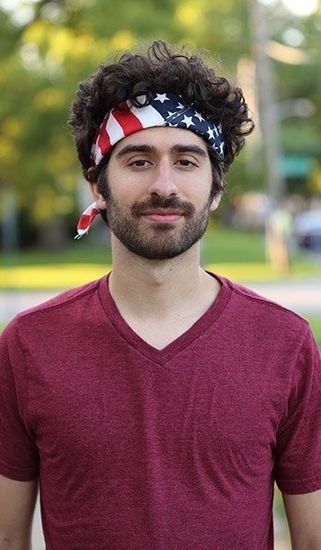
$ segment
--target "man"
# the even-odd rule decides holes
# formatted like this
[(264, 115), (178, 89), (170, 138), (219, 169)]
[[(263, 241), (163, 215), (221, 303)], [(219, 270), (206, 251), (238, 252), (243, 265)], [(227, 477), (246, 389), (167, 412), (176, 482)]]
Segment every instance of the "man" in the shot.
[(219, 77), (197, 57), (174, 53), (165, 42), (155, 42), (144, 55), (126, 54), (115, 64), (101, 66), (95, 75), (80, 85), (70, 120), (84, 174), (89, 181), (95, 201), (85, 212), (78, 225), (79, 236), (86, 232), (99, 211), (112, 231), (113, 270), (110, 276), (65, 293), (18, 316), (3, 333), (1, 351), (0, 549), (27, 549), (37, 484), (39, 478), (43, 527), (47, 550), (156, 549), (260, 550), (273, 548), (272, 499), (275, 479), (283, 494), (295, 550), (321, 549), (321, 437), (320, 414), (321, 374), (319, 353), (307, 323), (297, 315), (217, 275), (203, 271), (199, 266), (200, 239), (206, 229), (209, 213), (217, 208), (223, 189), (223, 177), (253, 126), (241, 91)]

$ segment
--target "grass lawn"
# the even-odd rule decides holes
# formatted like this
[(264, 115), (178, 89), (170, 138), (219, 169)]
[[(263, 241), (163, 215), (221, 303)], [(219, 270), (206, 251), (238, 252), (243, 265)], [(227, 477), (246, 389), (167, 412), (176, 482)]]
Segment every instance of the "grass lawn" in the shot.
[[(56, 253), (33, 250), (23, 251), (15, 255), (5, 256), (0, 254), (0, 265), (5, 266), (0, 269), (0, 288), (65, 288), (79, 285), (95, 279), (101, 276), (109, 270), (111, 265), (111, 254), (108, 246), (97, 245), (92, 233), (81, 241), (74, 241), (64, 250)], [(275, 271), (265, 262), (265, 247), (263, 235), (227, 228), (210, 226), (203, 240), (201, 252), (203, 265), (209, 269), (240, 282), (269, 281), (287, 277)], [(290, 277), (307, 276), (315, 276), (321, 273), (321, 268), (304, 260), (302, 256), (296, 255), (293, 259), (290, 271)]]
[[(228, 227), (210, 225), (202, 241), (202, 261), (207, 264), (216, 263), (265, 263), (265, 248), (264, 235), (259, 233), (239, 230)], [(105, 264), (111, 264), (111, 253), (108, 246), (97, 244), (93, 232), (78, 241), (70, 241), (67, 248), (58, 252), (54, 252), (34, 249), (24, 250), (17, 254), (5, 255), (0, 252), (0, 265), (41, 265), (48, 264), (52, 265), (65, 263), (72, 264), (84, 263)], [(297, 254), (294, 260), (294, 265), (304, 266), (304, 259)]]
[(207, 231), (202, 243), (202, 258), (204, 263), (245, 263), (249, 262), (254, 263), (265, 263), (265, 250), (264, 235), (262, 234), (246, 231), (242, 231), (230, 228), (212, 225)]

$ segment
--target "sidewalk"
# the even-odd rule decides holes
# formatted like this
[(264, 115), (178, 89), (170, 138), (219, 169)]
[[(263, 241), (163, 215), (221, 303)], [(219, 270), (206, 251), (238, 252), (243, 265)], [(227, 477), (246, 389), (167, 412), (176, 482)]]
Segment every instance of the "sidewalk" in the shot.
[(301, 314), (321, 314), (321, 278), (314, 278), (297, 281), (288, 281), (265, 283), (249, 283), (248, 286), (257, 293)]

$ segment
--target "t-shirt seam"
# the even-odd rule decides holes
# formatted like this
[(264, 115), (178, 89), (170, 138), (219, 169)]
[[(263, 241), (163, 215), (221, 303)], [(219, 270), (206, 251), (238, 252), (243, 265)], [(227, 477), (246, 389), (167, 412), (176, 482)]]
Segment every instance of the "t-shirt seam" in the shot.
[[(157, 361), (153, 358), (149, 357), (140, 351), (133, 343), (129, 341), (123, 333), (119, 331), (117, 325), (114, 323), (105, 307), (105, 304), (103, 303), (99, 292), (98, 291), (99, 300), (107, 319), (112, 326), (116, 332), (121, 338), (125, 342), (142, 357), (155, 364), (162, 367), (166, 371), (170, 370), (165, 366), (178, 355), (184, 351), (200, 338), (208, 332), (212, 327), (214, 322), (216, 322), (227, 306), (232, 296), (232, 292), (230, 292), (225, 301), (220, 306), (215, 318), (207, 328), (199, 334), (191, 341), (190, 341), (186, 347), (180, 349), (168, 358), (161, 357), (161, 361)], [(159, 350), (161, 354), (163, 350)]]
[(284, 406), (281, 413), (280, 414), (277, 424), (276, 431), (277, 436), (279, 436), (282, 431), (282, 429), (280, 433), (279, 431), (279, 427), (283, 417), (284, 417), (284, 413), (287, 406), (288, 400), (290, 395), (292, 384), (294, 373), (294, 366), (298, 361), (300, 355), (307, 339), (310, 333), (309, 330), (309, 325), (307, 325), (305, 334), (304, 335), (301, 343), (299, 347), (296, 355), (292, 363), (291, 368), (291, 374), (285, 400)]
[(293, 378), (293, 367), (296, 363), (304, 345), (307, 338), (309, 334), (309, 325), (307, 321), (295, 312), (291, 310), (286, 308), (281, 305), (257, 296), (248, 295), (236, 286), (232, 284), (232, 290), (245, 299), (249, 299), (259, 303), (266, 306), (281, 310), (287, 313), (292, 315), (300, 320), (304, 323), (306, 329), (303, 335), (302, 339), (301, 344), (299, 344), (297, 353), (292, 363), (290, 371), (291, 371), (291, 374), (284, 404), (277, 423), (276, 430), (276, 434), (278, 434), (278, 429), (284, 415), (285, 408), (286, 409)]
[(14, 467), (10, 466), (1, 459), (0, 460), (0, 471), (2, 466), (5, 470), (14, 474), (15, 473), (19, 475), (19, 473), (24, 474), (34, 473), (33, 472), (37, 469), (34, 467), (26, 467), (28, 468), (22, 467)]
[(289, 314), (294, 316), (303, 322), (308, 328), (309, 326), (308, 321), (294, 311), (283, 306), (266, 298), (258, 296), (251, 295), (244, 292), (237, 286), (232, 283), (232, 290), (241, 296), (246, 299), (253, 300), (263, 305), (277, 309), (281, 310)]
[(303, 488), (300, 490), (304, 490), (307, 485), (315, 484), (320, 485), (320, 490), (321, 488), (321, 475), (317, 476), (315, 476), (301, 479), (301, 478), (283, 480), (276, 478), (276, 482), (281, 491), (285, 492), (285, 494), (287, 489), (295, 491), (297, 487), (298, 488)]
[(308, 477), (303, 478), (299, 477), (297, 478), (287, 479), (283, 481), (284, 484), (289, 483), (289, 484), (293, 483), (300, 483), (309, 482), (317, 480), (318, 482), (319, 478), (321, 481), (321, 474), (316, 476), (315, 475)]
[[(168, 370), (164, 365), (162, 361), (157, 361), (154, 359), (149, 357), (140, 351), (140, 349), (133, 344), (130, 340), (125, 337), (127, 336), (122, 333), (124, 332), (120, 332), (117, 326), (110, 317), (106, 311), (99, 295), (100, 302), (106, 315), (106, 317), (109, 323), (113, 328), (119, 337), (132, 349), (137, 353), (145, 360), (147, 360), (154, 364), (159, 366), (163, 368), (164, 370)], [(139, 346), (139, 341), (138, 344)]]
[(135, 347), (133, 343), (129, 341), (123, 333), (118, 330), (118, 328), (111, 318), (103, 304), (100, 294), (98, 293), (100, 304), (105, 314), (107, 320), (112, 327), (120, 338), (132, 349), (137, 353), (144, 359), (156, 364), (160, 366), (166, 370), (167, 370), (162, 363), (148, 357), (142, 353), (141, 352), (137, 347)]
[(39, 304), (39, 309), (36, 305), (32, 310), (33, 311), (28, 310), (17, 315), (17, 320), (21, 320), (33, 315), (35, 315), (41, 312), (44, 312), (50, 309), (64, 306), (80, 299), (87, 295), (96, 291), (99, 284), (99, 280), (92, 282), (88, 284), (93, 285), (89, 289), (85, 289), (75, 296), (69, 297), (64, 298), (63, 301), (47, 304), (45, 307), (43, 304)]
[[(22, 339), (19, 333), (19, 323), (17, 322), (16, 326), (17, 338), (17, 342), (18, 340), (23, 355), (25, 367), (26, 375), (27, 373), (26, 380), (25, 401), (26, 401), (25, 405), (25, 409), (26, 419), (22, 415), (22, 419), (25, 425), (30, 425), (29, 411), (29, 407), (30, 383), (30, 377), (28, 361), (26, 359), (26, 354), (28, 350), (27, 350), (23, 344)], [(17, 388), (16, 390), (17, 397), (18, 397)]]
[(167, 370), (163, 365), (161, 362), (157, 362), (143, 354), (137, 347), (135, 347), (133, 343), (129, 341), (123, 333), (123, 332), (119, 331), (117, 326), (113, 321), (106, 307), (102, 300), (102, 298), (99, 291), (98, 292), (98, 296), (100, 304), (101, 307), (104, 312), (106, 318), (108, 322), (119, 337), (120, 337), (122, 341), (126, 342), (126, 344), (143, 358), (143, 359), (148, 360), (152, 363), (154, 363), (159, 366), (160, 366), (166, 370)]
[[(6, 343), (6, 344), (8, 356), (8, 360), (10, 372), (12, 379), (14, 387), (14, 392), (19, 414), (21, 418), (22, 421), (24, 416), (20, 413), (23, 411), (23, 402), (24, 396), (22, 396), (22, 402), (20, 405), (19, 393), (17, 384), (16, 379), (12, 365), (9, 348), (9, 344), (8, 339)], [(16, 329), (17, 336), (16, 340), (18, 340), (24, 359), (25, 361), (25, 356), (23, 348), (21, 344), (21, 340), (19, 334), (18, 328), (18, 324), (16, 323), (15, 329)], [(29, 381), (27, 375), (27, 388), (28, 386)], [(22, 411), (20, 410), (22, 405)]]
[(167, 363), (174, 358), (177, 354), (182, 352), (184, 351), (202, 337), (206, 335), (213, 328), (213, 324), (217, 322), (219, 318), (222, 314), (226, 308), (231, 298), (232, 294), (232, 292), (230, 292), (226, 299), (223, 303), (219, 305), (219, 309), (216, 313), (215, 317), (207, 328), (199, 334), (191, 341), (189, 343), (187, 347), (183, 349), (181, 349), (166, 361), (165, 364)]
[[(23, 422), (31, 427), (30, 418), (30, 411), (29, 407), (30, 403), (30, 380), (29, 365), (25, 355), (28, 353), (28, 347), (23, 341), (22, 335), (20, 334), (19, 327), (22, 321), (30, 316), (55, 308), (69, 304), (89, 294), (97, 291), (99, 280), (89, 283), (91, 288), (84, 289), (78, 294), (76, 296), (68, 297), (61, 302), (49, 304), (44, 307), (40, 304), (40, 308), (32, 311), (27, 311), (17, 315), (16, 320), (16, 328), (17, 336), (24, 359), (27, 375), (25, 395), (26, 403), (25, 408), (26, 418)], [(13, 379), (14, 379), (16, 394), (18, 398), (17, 388), (12, 367), (10, 362)]]

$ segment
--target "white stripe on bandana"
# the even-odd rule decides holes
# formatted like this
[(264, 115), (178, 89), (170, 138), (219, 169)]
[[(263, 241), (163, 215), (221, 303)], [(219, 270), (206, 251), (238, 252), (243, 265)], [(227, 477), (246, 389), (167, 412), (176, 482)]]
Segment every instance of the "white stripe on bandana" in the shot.
[(122, 127), (113, 115), (113, 111), (111, 111), (110, 114), (106, 127), (106, 131), (109, 137), (111, 146), (112, 146), (119, 141), (125, 137), (125, 134)]
[[(152, 105), (148, 105), (142, 108), (138, 108), (133, 105), (130, 108), (130, 110), (139, 120), (144, 128), (147, 128), (157, 126), (164, 126), (165, 120), (162, 116)], [(141, 98), (137, 98), (138, 100)]]
[(77, 239), (80, 239), (83, 235), (88, 233), (90, 227), (93, 221), (100, 212), (96, 204), (96, 202), (93, 202), (92, 204), (87, 207), (85, 211), (81, 214), (77, 227), (77, 235), (73, 238)]

